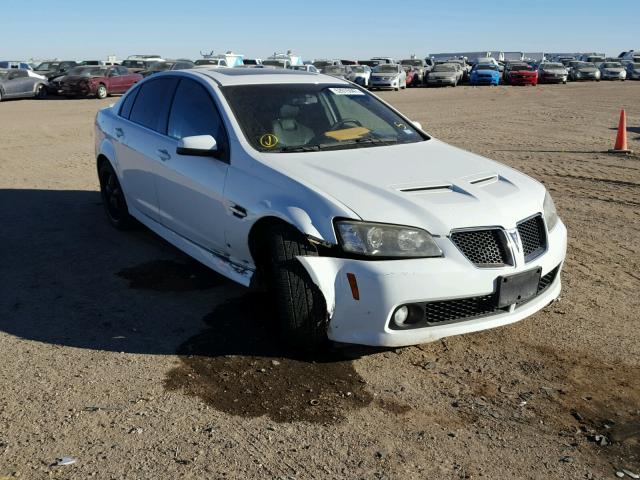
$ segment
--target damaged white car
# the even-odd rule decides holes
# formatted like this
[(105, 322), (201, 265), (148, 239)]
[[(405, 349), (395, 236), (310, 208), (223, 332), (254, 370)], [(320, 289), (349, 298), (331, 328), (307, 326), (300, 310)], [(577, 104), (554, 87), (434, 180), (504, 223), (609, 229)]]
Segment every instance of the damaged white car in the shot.
[(278, 324), (284, 338), (298, 348), (317, 347), (329, 341), (381, 346), (405, 346), (516, 322), (543, 308), (560, 295), (560, 273), (566, 253), (566, 231), (543, 184), (509, 167), (438, 141), (389, 105), (355, 84), (328, 76), (287, 70), (245, 69), (197, 69), (157, 74), (137, 84), (113, 106), (99, 111), (96, 120), (96, 158), (102, 196), (108, 219), (116, 228), (129, 228), (134, 217), (166, 240), (209, 267), (243, 285), (266, 285), (275, 301)]

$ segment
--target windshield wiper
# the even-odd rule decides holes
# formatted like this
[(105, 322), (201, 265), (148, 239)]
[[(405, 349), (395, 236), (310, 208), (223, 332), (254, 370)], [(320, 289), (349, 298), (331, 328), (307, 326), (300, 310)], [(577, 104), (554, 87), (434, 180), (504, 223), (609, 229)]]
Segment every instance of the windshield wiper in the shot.
[(326, 150), (347, 149), (363, 147), (373, 145), (390, 145), (398, 143), (397, 139), (393, 138), (363, 137), (346, 142), (330, 143), (295, 146), (285, 146), (278, 151), (282, 153), (301, 152)]
[(283, 147), (278, 151), (283, 153), (292, 152), (299, 152), (316, 151), (320, 150), (320, 145), (303, 145), (299, 146), (287, 146)]

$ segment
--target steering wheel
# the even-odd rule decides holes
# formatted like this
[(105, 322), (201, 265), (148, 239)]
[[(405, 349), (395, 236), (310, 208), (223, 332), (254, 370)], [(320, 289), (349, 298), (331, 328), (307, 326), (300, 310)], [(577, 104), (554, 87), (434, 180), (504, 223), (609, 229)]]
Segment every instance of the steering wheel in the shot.
[(334, 131), (338, 130), (342, 128), (346, 128), (350, 126), (353, 127), (353, 126), (362, 127), (362, 126), (361, 122), (356, 119), (344, 119), (342, 120), (337, 122), (333, 125), (331, 127), (328, 131)]

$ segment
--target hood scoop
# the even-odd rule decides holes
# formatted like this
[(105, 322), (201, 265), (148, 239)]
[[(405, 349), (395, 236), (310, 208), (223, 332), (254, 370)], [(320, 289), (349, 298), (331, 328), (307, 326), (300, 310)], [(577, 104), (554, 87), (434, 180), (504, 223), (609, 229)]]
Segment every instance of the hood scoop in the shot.
[(493, 183), (497, 182), (500, 178), (498, 174), (494, 173), (482, 173), (465, 178), (470, 184), (478, 186), (484, 186)]
[(443, 184), (438, 184), (415, 186), (409, 186), (397, 188), (400, 192), (407, 193), (424, 193), (429, 192), (433, 193), (438, 192), (448, 192), (453, 191), (453, 185), (449, 183), (441, 183)]

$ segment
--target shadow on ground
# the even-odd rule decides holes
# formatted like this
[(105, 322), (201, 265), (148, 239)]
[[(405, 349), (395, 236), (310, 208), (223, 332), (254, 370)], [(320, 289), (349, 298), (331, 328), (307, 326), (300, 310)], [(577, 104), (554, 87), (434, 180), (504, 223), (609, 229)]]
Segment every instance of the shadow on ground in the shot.
[[(25, 340), (85, 349), (142, 354), (179, 355), (180, 366), (168, 374), (166, 387), (199, 397), (221, 411), (244, 416), (268, 415), (276, 421), (301, 420), (327, 422), (340, 420), (347, 411), (368, 405), (374, 400), (349, 359), (369, 352), (365, 349), (345, 349), (325, 355), (306, 358), (281, 347), (275, 334), (266, 296), (236, 285), (187, 257), (143, 227), (131, 232), (117, 232), (105, 220), (98, 191), (0, 190), (0, 245), (0, 330)], [(400, 406), (378, 404), (390, 410), (403, 411)]]

